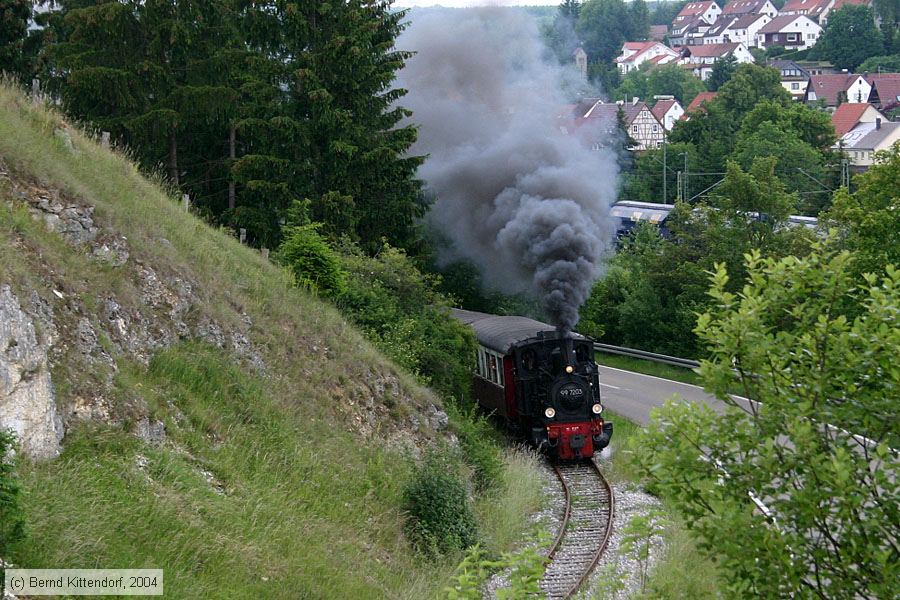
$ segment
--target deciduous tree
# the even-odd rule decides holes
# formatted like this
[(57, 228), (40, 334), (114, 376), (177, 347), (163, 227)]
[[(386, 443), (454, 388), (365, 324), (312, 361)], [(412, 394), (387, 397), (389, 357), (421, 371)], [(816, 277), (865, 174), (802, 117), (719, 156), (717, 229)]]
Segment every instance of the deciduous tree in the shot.
[[(855, 278), (850, 253), (833, 253), (820, 244), (805, 258), (764, 259), (756, 252), (747, 255), (748, 283), (737, 293), (729, 291), (729, 275), (722, 265), (716, 270), (710, 294), (715, 304), (699, 318), (695, 331), (709, 352), (700, 369), (706, 388), (729, 407), (723, 414), (689, 403), (671, 403), (654, 414), (651, 424), (637, 439), (637, 466), (653, 490), (670, 497), (708, 553), (721, 563), (733, 598), (886, 598), (894, 596), (900, 571), (898, 454), (888, 446), (900, 440), (900, 428), (894, 416), (900, 373), (894, 366), (900, 347), (897, 307), (900, 303), (900, 272), (892, 268), (862, 280)], [(738, 403), (729, 393), (735, 386), (753, 404)], [(857, 316), (847, 317), (852, 306)]]
[(835, 194), (833, 208), (823, 217), (823, 221), (837, 226), (845, 233), (840, 239), (843, 246), (853, 251), (857, 272), (880, 272), (889, 264), (900, 264), (900, 149), (895, 146), (892, 150), (877, 155), (875, 164), (866, 172), (853, 181), (859, 186), (853, 194), (849, 194), (845, 188)]
[(812, 51), (816, 57), (832, 62), (836, 67), (853, 71), (868, 58), (884, 54), (883, 35), (875, 25), (872, 10), (866, 5), (846, 5), (829, 15), (828, 23)]

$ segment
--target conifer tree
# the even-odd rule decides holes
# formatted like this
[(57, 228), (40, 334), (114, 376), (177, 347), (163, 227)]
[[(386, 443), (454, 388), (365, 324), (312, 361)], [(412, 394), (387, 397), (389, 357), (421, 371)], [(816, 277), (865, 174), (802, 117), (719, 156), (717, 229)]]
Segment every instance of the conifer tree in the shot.
[(28, 22), (31, 16), (32, 2), (25, 0), (0, 0), (0, 72), (4, 71), (21, 76), (25, 68), (25, 62), (23, 54), (23, 49), (28, 29)]

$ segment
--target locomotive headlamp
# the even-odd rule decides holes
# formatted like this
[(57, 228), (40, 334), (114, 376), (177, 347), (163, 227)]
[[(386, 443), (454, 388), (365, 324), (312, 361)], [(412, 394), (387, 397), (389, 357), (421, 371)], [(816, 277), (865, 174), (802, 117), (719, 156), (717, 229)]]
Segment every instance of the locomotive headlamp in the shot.
[(592, 406), (592, 412), (595, 414), (599, 414), (601, 413), (603, 409), (601, 404), (597, 403)]
[(574, 367), (571, 365), (567, 365), (565, 369), (566, 373), (570, 374), (574, 371)]
[(545, 409), (544, 413), (546, 418), (551, 419), (555, 416), (556, 412), (554, 408), (550, 407), (549, 407)]

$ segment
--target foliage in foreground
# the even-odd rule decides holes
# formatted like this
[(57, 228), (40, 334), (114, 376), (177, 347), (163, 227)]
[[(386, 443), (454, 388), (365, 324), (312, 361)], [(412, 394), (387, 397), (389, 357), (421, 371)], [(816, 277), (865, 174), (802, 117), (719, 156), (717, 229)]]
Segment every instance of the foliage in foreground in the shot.
[[(688, 527), (701, 537), (703, 550), (721, 560), (733, 597), (860, 598), (892, 598), (900, 572), (898, 456), (888, 445), (898, 446), (900, 426), (894, 417), (900, 374), (895, 361), (900, 349), (900, 272), (889, 266), (881, 278), (869, 274), (862, 282), (853, 275), (850, 254), (830, 252), (820, 243), (807, 258), (762, 259), (756, 251), (747, 257), (748, 283), (738, 295), (727, 291), (728, 276), (721, 264), (713, 278), (714, 306), (699, 319), (696, 331), (711, 351), (701, 370), (707, 389), (732, 407), (722, 415), (688, 403), (671, 403), (656, 413), (650, 426), (638, 438), (638, 469), (656, 492), (670, 499), (686, 517)], [(734, 369), (739, 374), (743, 395), (759, 402), (743, 409), (726, 392), (734, 382)], [(770, 513), (763, 515), (748, 498), (748, 492), (764, 502)], [(865, 434), (875, 442), (865, 444), (848, 432)]]
[(548, 559), (541, 553), (538, 546), (531, 545), (513, 553), (504, 553), (498, 560), (492, 560), (478, 544), (469, 549), (453, 577), (452, 586), (445, 589), (447, 600), (480, 600), (483, 596), (482, 588), (491, 575), (502, 570), (508, 570), (507, 580), (508, 586), (497, 589), (495, 597), (499, 600), (521, 600), (543, 598), (544, 594), (538, 585), (543, 576)]
[(12, 451), (15, 447), (15, 440), (12, 434), (6, 431), (0, 430), (0, 598), (4, 594), (4, 576), (3, 559), (8, 557), (8, 552), (12, 544), (25, 537), (25, 521), (19, 498), (20, 489), (15, 477)]

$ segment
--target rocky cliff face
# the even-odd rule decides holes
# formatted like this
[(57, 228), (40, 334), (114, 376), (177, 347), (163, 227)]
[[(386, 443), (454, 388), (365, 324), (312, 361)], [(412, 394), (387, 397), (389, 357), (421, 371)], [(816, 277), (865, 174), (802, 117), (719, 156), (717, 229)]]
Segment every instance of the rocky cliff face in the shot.
[[(200, 340), (226, 350), (258, 371), (265, 371), (265, 363), (247, 336), (253, 321), (243, 313), (239, 328), (224, 326), (203, 314), (196, 284), (184, 275), (160, 271), (131, 254), (127, 238), (100, 225), (94, 217), (94, 207), (37, 181), (14, 175), (0, 160), (0, 196), (12, 210), (24, 208), (53, 235), (59, 235), (74, 252), (87, 258), (92, 269), (113, 269), (120, 280), (115, 289), (85, 289), (74, 291), (67, 275), (48, 265), (41, 265), (41, 285), (36, 289), (13, 289), (0, 272), (0, 428), (14, 430), (23, 454), (40, 460), (57, 456), (66, 427), (75, 421), (87, 420), (118, 424), (131, 422), (136, 435), (156, 443), (165, 436), (162, 423), (150, 421), (146, 404), (137, 397), (123, 404), (110, 401), (119, 358), (147, 364), (154, 353), (184, 339)], [(59, 399), (55, 393), (52, 373), (57, 365), (66, 378), (67, 397)], [(31, 251), (23, 241), (22, 253)]]
[[(0, 272), (0, 427), (15, 430), (23, 454), (40, 460), (57, 456), (66, 430), (81, 420), (126, 427), (143, 439), (156, 445), (166, 440), (165, 424), (154, 420), (139, 390), (115, 391), (116, 376), (123, 360), (147, 365), (155, 353), (182, 341), (195, 340), (219, 348), (253, 371), (278, 378), (267, 365), (264, 352), (252, 340), (268, 325), (257, 325), (236, 297), (219, 289), (218, 303), (225, 306), (225, 315), (208, 310), (212, 292), (201, 283), (202, 277), (188, 265), (149, 259), (146, 249), (106, 223), (87, 199), (71, 195), (47, 183), (8, 168), (0, 156), (0, 205), (31, 218), (35, 226), (23, 234), (14, 234), (11, 243), (29, 275), (25, 284)], [(443, 432), (453, 444), (446, 413), (437, 404), (412, 394), (390, 370), (359, 364), (356, 373), (324, 385), (344, 425), (363, 438), (416, 455), (435, 432)], [(296, 370), (331, 369), (332, 352), (322, 339), (304, 337), (289, 340), (314, 359), (297, 362)], [(35, 236), (52, 238), (65, 249), (52, 256), (33, 241)], [(152, 244), (172, 248), (172, 243), (157, 233)]]
[(63, 423), (57, 411), (48, 359), (48, 350), (54, 341), (52, 329), (47, 329), (38, 333), (32, 318), (22, 310), (20, 303), (7, 284), (0, 287), (0, 428), (11, 429), (16, 433), (22, 452), (37, 458), (51, 458), (58, 455), (60, 442), (63, 436)]

